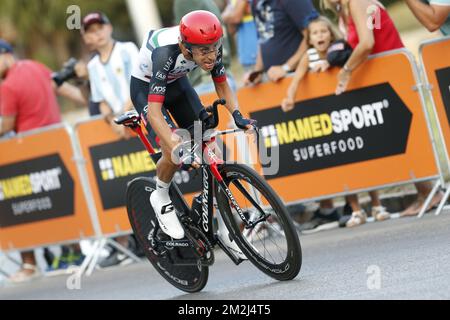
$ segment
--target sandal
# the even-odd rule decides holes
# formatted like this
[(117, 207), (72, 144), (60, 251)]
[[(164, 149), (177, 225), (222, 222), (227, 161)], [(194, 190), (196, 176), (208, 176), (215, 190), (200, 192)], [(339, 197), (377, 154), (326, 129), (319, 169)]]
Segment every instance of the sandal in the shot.
[(366, 223), (367, 217), (367, 216), (364, 210), (359, 210), (361, 211), (356, 211), (352, 212), (352, 216), (351, 217), (346, 223), (346, 227), (354, 227)]
[[(422, 208), (425, 201), (425, 199), (417, 199), (413, 204), (403, 211), (400, 215), (400, 217), (417, 216), (420, 212)], [(427, 208), (425, 212), (427, 213), (437, 208), (441, 201), (444, 196), (443, 192), (441, 191), (440, 191), (435, 194)]]
[(386, 208), (382, 206), (375, 206), (373, 207), (371, 213), (373, 218), (374, 217), (376, 221), (383, 221), (391, 218), (389, 212), (387, 212)]
[(400, 217), (418, 216), (416, 215), (418, 215), (424, 203), (424, 200), (420, 199), (418, 199), (414, 201), (410, 206), (400, 213)]
[(29, 263), (24, 263), (21, 270), (9, 277), (8, 280), (11, 283), (23, 283), (31, 281), (39, 277), (40, 277), (40, 273), (36, 265), (28, 264)]

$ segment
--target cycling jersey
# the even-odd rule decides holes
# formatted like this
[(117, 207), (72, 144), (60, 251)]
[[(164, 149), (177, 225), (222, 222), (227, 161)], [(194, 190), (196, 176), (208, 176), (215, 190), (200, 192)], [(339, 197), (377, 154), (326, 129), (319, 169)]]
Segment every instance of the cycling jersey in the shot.
[[(199, 66), (193, 61), (187, 60), (182, 53), (178, 44), (180, 34), (178, 26), (170, 28), (166, 28), (158, 30), (151, 30), (145, 38), (139, 53), (139, 62), (136, 64), (132, 73), (133, 77), (149, 83), (148, 102), (164, 103), (167, 89), (167, 85), (183, 77), (188, 73)], [(211, 72), (212, 79), (218, 83), (226, 81), (226, 72), (222, 60), (222, 47), (220, 47), (214, 68)]]

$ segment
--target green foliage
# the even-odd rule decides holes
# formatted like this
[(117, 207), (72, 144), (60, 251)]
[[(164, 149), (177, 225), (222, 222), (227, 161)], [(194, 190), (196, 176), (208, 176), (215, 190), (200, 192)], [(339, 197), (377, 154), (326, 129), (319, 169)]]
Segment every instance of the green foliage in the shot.
[(0, 22), (10, 24), (17, 31), (17, 37), (12, 41), (21, 55), (27, 58), (39, 60), (54, 68), (59, 68), (62, 62), (70, 56), (76, 56), (82, 53), (81, 39), (79, 30), (69, 30), (66, 25), (66, 20), (71, 16), (67, 12), (67, 8), (72, 5), (80, 6), (81, 17), (90, 11), (99, 10), (104, 12), (110, 19), (115, 28), (115, 34), (129, 39), (133, 36), (130, 19), (127, 13), (127, 8), (124, 0), (91, 1), (85, 0), (0, 0)]

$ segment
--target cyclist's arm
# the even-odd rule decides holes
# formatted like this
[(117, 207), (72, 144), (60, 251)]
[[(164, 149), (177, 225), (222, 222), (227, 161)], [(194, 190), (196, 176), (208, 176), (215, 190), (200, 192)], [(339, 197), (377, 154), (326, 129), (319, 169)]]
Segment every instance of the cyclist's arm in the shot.
[(236, 110), (238, 110), (237, 103), (234, 94), (231, 89), (227, 81), (226, 70), (223, 64), (222, 57), (223, 52), (223, 48), (220, 48), (216, 63), (213, 70), (211, 72), (212, 79), (213, 79), (217, 95), (221, 99), (225, 99), (227, 103), (226, 102), (226, 106), (230, 113), (232, 113)]
[(222, 81), (224, 82), (214, 82), (215, 88), (217, 94), (220, 99), (225, 99), (226, 101), (226, 107), (231, 114), (236, 110), (238, 110), (237, 103), (234, 94), (229, 85), (227, 81)]

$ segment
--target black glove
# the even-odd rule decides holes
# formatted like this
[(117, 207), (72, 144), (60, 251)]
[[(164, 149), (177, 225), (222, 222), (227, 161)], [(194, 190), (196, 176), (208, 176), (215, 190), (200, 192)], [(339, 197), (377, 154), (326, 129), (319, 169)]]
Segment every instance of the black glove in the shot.
[(239, 112), (241, 111), (235, 110), (232, 115), (234, 119), (236, 126), (241, 129), (247, 129), (247, 126), (250, 125), (256, 127), (257, 123), (257, 121), (256, 120), (243, 118), (242, 114)]

